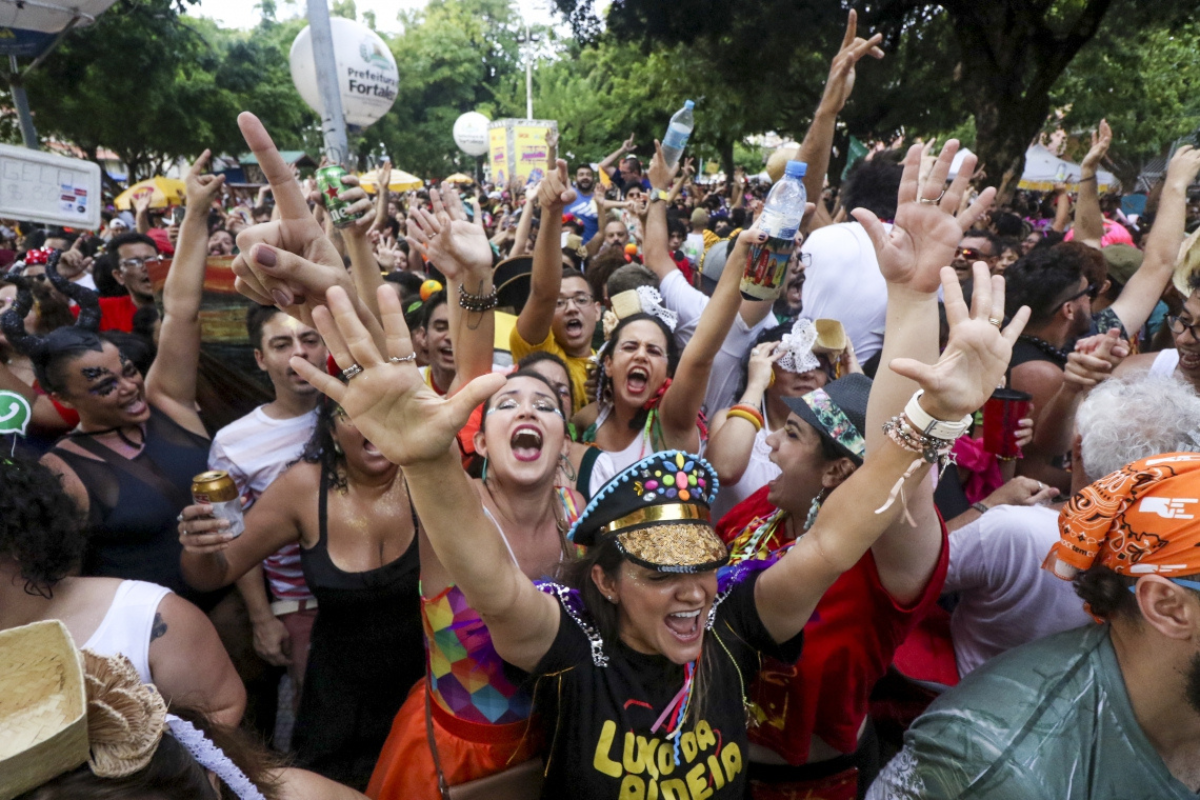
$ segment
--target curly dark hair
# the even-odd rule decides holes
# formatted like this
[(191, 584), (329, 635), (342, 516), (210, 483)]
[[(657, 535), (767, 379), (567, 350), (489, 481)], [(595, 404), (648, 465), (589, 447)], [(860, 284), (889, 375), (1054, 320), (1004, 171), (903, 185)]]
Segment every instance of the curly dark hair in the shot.
[(82, 515), (78, 507), (63, 489), (61, 477), (35, 460), (21, 455), (0, 459), (0, 556), (18, 562), (27, 593), (50, 598), (55, 585), (70, 573), (81, 561), (86, 545)]

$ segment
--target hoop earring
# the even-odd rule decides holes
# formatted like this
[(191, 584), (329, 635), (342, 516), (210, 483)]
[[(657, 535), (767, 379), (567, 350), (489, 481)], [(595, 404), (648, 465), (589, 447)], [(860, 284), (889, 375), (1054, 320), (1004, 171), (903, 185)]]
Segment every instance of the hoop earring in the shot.
[(577, 473), (569, 458), (564, 454), (560, 453), (559, 457), (560, 463), (560, 467), (568, 481), (575, 482), (578, 477)]

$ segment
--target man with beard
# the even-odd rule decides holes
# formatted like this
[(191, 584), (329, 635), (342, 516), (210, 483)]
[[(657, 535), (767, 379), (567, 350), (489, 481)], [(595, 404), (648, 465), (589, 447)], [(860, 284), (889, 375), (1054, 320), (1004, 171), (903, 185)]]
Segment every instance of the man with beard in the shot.
[(1077, 250), (1056, 246), (1034, 250), (1006, 270), (1006, 309), (1009, 316), (1024, 304), (1032, 310), (1030, 321), (1014, 346), (1010, 367), (1009, 387), (1032, 395), (1033, 411), (1036, 417), (1034, 442), (1024, 450), (1025, 458), (1019, 462), (1018, 473), (1055, 487), (1066, 495), (1070, 489), (1070, 474), (1065, 470), (1072, 418), (1060, 412), (1050, 404), (1062, 388), (1068, 355), (1076, 340), (1087, 335), (1092, 323), (1091, 301), (1096, 298), (1099, 287), (1088, 281), (1085, 261)]
[(575, 182), (576, 200), (564, 209), (564, 213), (570, 214), (576, 217), (583, 225), (582, 239), (585, 244), (595, 236), (599, 229), (599, 219), (597, 206), (593, 197), (595, 182), (594, 172), (590, 166), (584, 165), (577, 168)]
[(149, 276), (149, 268), (161, 260), (158, 248), (153, 239), (142, 233), (130, 232), (115, 237), (107, 247), (115, 266), (112, 270), (113, 278), (127, 290), (127, 294), (116, 297), (100, 297), (101, 316), (100, 331), (119, 330), (127, 333), (132, 331), (134, 314), (140, 308), (154, 305), (152, 282)]
[(1080, 800), (1194, 799), (1200, 790), (1200, 521), (1200, 453), (1174, 453), (1139, 460), (1085, 488), (1062, 512), (1059, 523), (1061, 537), (1046, 562), (1058, 577), (1074, 580), (1076, 591), (1103, 625), (1088, 625), (1025, 645), (989, 662), (935, 702), (907, 731), (903, 751), (886, 767), (868, 793), (867, 800), (935, 800), (945, 798)]
[[(247, 329), (259, 370), (266, 372), (274, 388), (275, 400), (263, 405), (218, 431), (212, 442), (208, 462), (209, 469), (226, 471), (236, 484), (246, 509), (299, 457), (315, 426), (320, 393), (292, 369), (288, 361), (294, 355), (324, 369), (328, 352), (319, 333), (274, 307), (252, 305), (247, 314)], [(301, 570), (299, 545), (291, 543), (263, 561), (262, 567), (253, 569), (236, 583), (245, 601), (253, 628), (255, 650), (265, 661), (277, 666), (287, 666), (294, 690), (293, 696), (298, 702), (307, 658), (307, 644), (316, 613), (316, 602), (307, 587)], [(264, 571), (274, 600), (267, 597), (264, 581)]]

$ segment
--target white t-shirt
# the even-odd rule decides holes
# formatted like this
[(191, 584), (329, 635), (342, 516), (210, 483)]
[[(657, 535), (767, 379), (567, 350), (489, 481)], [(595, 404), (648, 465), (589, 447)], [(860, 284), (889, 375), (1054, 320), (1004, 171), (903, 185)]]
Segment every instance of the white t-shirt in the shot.
[(998, 506), (949, 536), (949, 566), (943, 594), (958, 592), (960, 600), (951, 617), (951, 632), (960, 676), (964, 676), (991, 658), (1019, 645), (1089, 623), (1091, 619), (1070, 583), (1040, 568), (1052, 545), (1059, 540), (1058, 511), (1040, 506)]
[[(260, 407), (218, 431), (210, 448), (209, 469), (227, 471), (236, 482), (247, 510), (290, 464), (298, 460), (316, 425), (317, 415), (316, 409), (300, 416), (286, 419), (273, 419)], [(285, 546), (262, 562), (274, 596), (279, 599), (299, 600), (313, 598), (304, 581), (299, 544), (293, 543)]]
[[(879, 268), (873, 245), (862, 224), (851, 222), (826, 226), (813, 231), (802, 245), (801, 251), (812, 259), (805, 271), (801, 317), (812, 320), (824, 318), (840, 321), (852, 343), (859, 363), (865, 362), (881, 351), (886, 318), (887, 286)], [(891, 230), (891, 224), (885, 224), (885, 230)]]
[(89, 271), (82, 273), (82, 276), (73, 282), (80, 286), (87, 288), (93, 291), (98, 291), (93, 274)]
[[(745, 362), (756, 338), (762, 330), (776, 326), (777, 322), (771, 313), (753, 327), (747, 326), (739, 313), (714, 360), (708, 384), (703, 407), (709, 417), (733, 404)], [(682, 351), (694, 334), (700, 318), (709, 301), (708, 297), (688, 283), (680, 271), (674, 270), (661, 282), (660, 291), (666, 307), (678, 314), (678, 323), (674, 333), (677, 344)]]

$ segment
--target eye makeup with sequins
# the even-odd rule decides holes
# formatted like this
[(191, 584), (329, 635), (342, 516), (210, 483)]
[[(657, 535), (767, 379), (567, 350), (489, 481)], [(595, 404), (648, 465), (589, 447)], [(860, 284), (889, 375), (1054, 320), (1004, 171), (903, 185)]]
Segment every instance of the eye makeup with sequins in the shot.
[(80, 372), (89, 383), (99, 383), (88, 390), (93, 396), (106, 397), (112, 393), (117, 387), (117, 382), (111, 371), (104, 367), (83, 367)]

